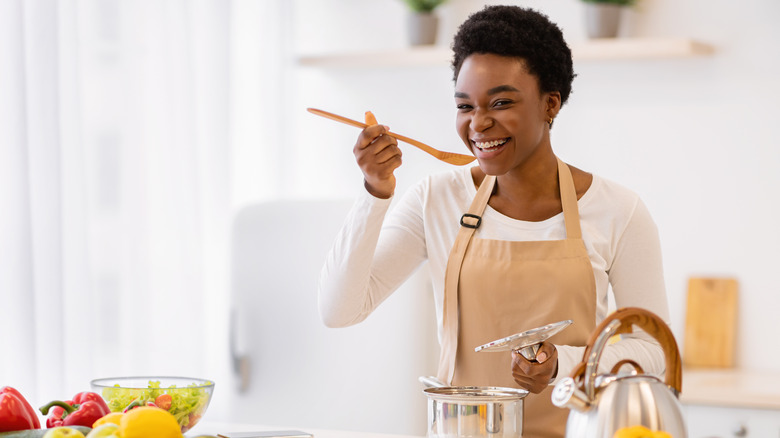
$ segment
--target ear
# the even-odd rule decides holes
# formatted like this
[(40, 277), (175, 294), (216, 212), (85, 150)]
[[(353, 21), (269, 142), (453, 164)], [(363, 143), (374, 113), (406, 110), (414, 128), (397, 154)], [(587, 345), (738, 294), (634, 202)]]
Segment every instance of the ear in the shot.
[(561, 108), (561, 95), (559, 91), (553, 91), (545, 94), (545, 105), (546, 117), (554, 119), (557, 115)]

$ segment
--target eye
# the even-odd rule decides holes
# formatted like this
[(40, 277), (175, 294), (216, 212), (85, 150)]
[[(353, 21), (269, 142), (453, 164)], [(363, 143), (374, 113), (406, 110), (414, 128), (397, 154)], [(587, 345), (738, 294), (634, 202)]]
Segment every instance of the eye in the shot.
[(512, 104), (513, 103), (511, 100), (507, 99), (501, 99), (496, 101), (495, 101), (493, 105), (495, 107), (504, 107)]
[(456, 106), (459, 111), (467, 111), (473, 108), (472, 107), (472, 106), (468, 104), (462, 103), (458, 104)]

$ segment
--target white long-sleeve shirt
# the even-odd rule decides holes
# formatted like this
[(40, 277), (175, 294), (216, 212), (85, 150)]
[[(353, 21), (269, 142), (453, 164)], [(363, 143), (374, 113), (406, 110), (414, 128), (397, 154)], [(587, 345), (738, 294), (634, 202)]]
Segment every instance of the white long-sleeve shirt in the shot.
[[(438, 326), (438, 335), (441, 342), (445, 269), (449, 254), (458, 232), (460, 218), (468, 209), (477, 192), (468, 167), (430, 176), (411, 188), (391, 210), (391, 199), (378, 199), (365, 192), (356, 201), (339, 233), (322, 269), (319, 287), (319, 306), (321, 316), (326, 325), (337, 328), (352, 325), (363, 320), (425, 262), (429, 262)], [(597, 293), (596, 325), (608, 315), (610, 284), (616, 307), (641, 307), (655, 313), (668, 323), (669, 315), (663, 273), (661, 251), (657, 229), (646, 207), (635, 193), (613, 182), (594, 175), (592, 184), (578, 202), (583, 239), (593, 267)], [(543, 221), (533, 222), (512, 219), (494, 210), (488, 205), (483, 215), (482, 223), (475, 233), (476, 238), (518, 241), (556, 240), (566, 238), (562, 213)], [(628, 358), (636, 361), (649, 373), (660, 374), (664, 372), (664, 356), (659, 346), (645, 335), (635, 334), (605, 348), (600, 361), (601, 373), (619, 360)], [(559, 352), (559, 369), (556, 380), (569, 375), (574, 366), (581, 361), (584, 347), (556, 346)]]

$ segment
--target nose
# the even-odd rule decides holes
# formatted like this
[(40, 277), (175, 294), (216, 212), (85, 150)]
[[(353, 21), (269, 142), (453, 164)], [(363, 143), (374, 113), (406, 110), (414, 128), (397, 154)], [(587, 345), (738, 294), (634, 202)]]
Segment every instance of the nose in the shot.
[(482, 132), (491, 127), (493, 123), (493, 119), (489, 115), (487, 111), (480, 109), (476, 109), (473, 113), (470, 123), (470, 129), (475, 132)]

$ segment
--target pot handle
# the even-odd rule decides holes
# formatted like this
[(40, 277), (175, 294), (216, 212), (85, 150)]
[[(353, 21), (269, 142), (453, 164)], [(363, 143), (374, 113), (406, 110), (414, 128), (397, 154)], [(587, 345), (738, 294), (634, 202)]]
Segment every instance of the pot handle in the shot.
[(572, 377), (577, 383), (584, 378), (584, 391), (590, 400), (595, 399), (595, 379), (598, 368), (598, 361), (608, 338), (616, 334), (631, 333), (634, 325), (640, 328), (656, 339), (664, 349), (666, 366), (665, 379), (666, 385), (675, 390), (675, 395), (680, 394), (682, 387), (682, 376), (681, 361), (678, 346), (673, 334), (667, 324), (660, 317), (649, 311), (641, 308), (630, 307), (619, 309), (604, 319), (598, 327), (592, 332), (583, 355), (583, 361), (575, 367)]

